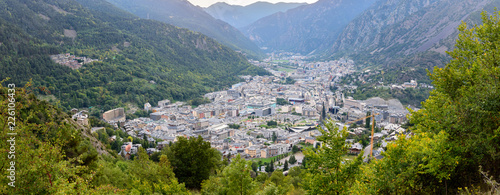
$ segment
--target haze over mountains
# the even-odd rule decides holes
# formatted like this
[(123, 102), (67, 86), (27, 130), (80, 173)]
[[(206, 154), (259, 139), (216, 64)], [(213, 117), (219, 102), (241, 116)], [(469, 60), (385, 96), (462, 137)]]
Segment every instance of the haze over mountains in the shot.
[(248, 25), (264, 17), (274, 14), (278, 12), (285, 12), (290, 9), (298, 7), (304, 5), (308, 5), (305, 3), (278, 3), (274, 4), (266, 2), (257, 2), (246, 6), (232, 5), (222, 2), (211, 5), (210, 7), (204, 8), (205, 11), (215, 18), (226, 22), (239, 29)]

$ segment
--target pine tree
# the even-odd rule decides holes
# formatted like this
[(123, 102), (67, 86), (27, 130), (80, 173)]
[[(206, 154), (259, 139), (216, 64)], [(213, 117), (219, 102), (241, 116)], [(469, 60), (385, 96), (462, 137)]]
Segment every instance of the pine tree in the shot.
[(291, 157), (290, 155), (289, 162), (291, 164), (295, 164), (297, 161), (294, 155), (292, 155)]
[[(372, 128), (370, 126), (371, 118), (372, 117), (369, 117), (365, 119), (365, 128)], [(371, 114), (371, 113), (369, 110), (366, 114), (366, 116), (370, 116)]]
[(322, 123), (326, 118), (326, 109), (325, 111), (326, 107), (325, 109), (325, 103), (323, 102), (322, 108), (321, 119)]

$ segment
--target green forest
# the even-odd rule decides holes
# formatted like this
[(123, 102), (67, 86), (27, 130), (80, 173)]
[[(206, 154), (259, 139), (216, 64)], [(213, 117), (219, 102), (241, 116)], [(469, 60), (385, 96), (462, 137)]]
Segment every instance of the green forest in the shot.
[[(483, 25), (468, 26), (464, 23), (459, 27), (460, 35), (454, 50), (448, 53), (452, 59), (444, 68), (436, 67), (430, 75), (434, 89), (419, 111), (411, 111), (408, 127), (409, 134), (399, 136), (396, 141), (389, 143), (382, 159), (370, 159), (363, 161), (362, 154), (352, 160), (343, 160), (349, 147), (345, 141), (348, 135), (346, 129), (339, 130), (334, 121), (328, 121), (319, 128), (322, 135), (316, 139), (323, 143), (317, 148), (307, 148), (304, 152), (306, 160), (299, 166), (293, 167), (284, 175), (284, 170), (274, 168), (272, 163), (266, 172), (258, 171), (255, 164), (238, 156), (223, 156), (200, 137), (181, 138), (165, 147), (160, 152), (149, 155), (142, 147), (132, 159), (126, 160), (115, 152), (111, 143), (104, 141), (106, 136), (116, 135), (125, 137), (121, 131), (108, 126), (104, 131), (92, 134), (89, 127), (80, 126), (60, 107), (37, 99), (35, 94), (40, 88), (29, 83), (23, 87), (14, 88), (9, 80), (3, 80), (0, 86), (0, 125), (2, 129), (0, 139), (9, 141), (0, 142), (0, 149), (15, 158), (0, 158), (2, 174), (16, 177), (1, 177), (0, 194), (7, 194), (500, 194), (500, 107), (500, 41), (500, 11), (490, 16), (486, 13), (482, 14)], [(146, 146), (146, 140), (140, 138), (124, 138)], [(105, 125), (98, 121), (90, 121), (95, 125)]]
[[(10, 0), (0, 0), (0, 78), (12, 78), (8, 81), (22, 86), (32, 79), (33, 85), (41, 88), (33, 92), (39, 95), (53, 95), (64, 109), (87, 107), (93, 107), (105, 110), (131, 102), (140, 106), (147, 102), (154, 103), (162, 99), (187, 100), (197, 98), (208, 92), (225, 88), (242, 80), (237, 75), (266, 75), (266, 71), (249, 64), (244, 56), (201, 34), (152, 20), (141, 19), (121, 10), (102, 0), (84, 1), (80, 4), (72, 0), (18, 1)], [(49, 55), (68, 53), (78, 56), (101, 60), (88, 64), (76, 70), (52, 62)], [(76, 37), (68, 37), (63, 34), (65, 29), (76, 31)]]

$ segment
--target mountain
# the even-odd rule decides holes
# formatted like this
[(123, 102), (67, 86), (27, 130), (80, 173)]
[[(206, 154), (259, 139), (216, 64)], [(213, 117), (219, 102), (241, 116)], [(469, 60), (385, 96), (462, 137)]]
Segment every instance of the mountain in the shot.
[(480, 13), (483, 9), (492, 12), (494, 7), (500, 6), (500, 0), (480, 0), (474, 1), (462, 0), (458, 1), (450, 0), (414, 0), (410, 1), (400, 0), (381, 0), (374, 4), (347, 25), (334, 44), (330, 48), (326, 55), (335, 57), (350, 56), (360, 64), (384, 67), (389, 73), (398, 77), (394, 82), (406, 82), (410, 79), (414, 79), (431, 82), (427, 76), (426, 69), (432, 70), (434, 66), (442, 67), (449, 59), (445, 52), (452, 50), (458, 35), (458, 26), (464, 21), (471, 25), (481, 22)]
[[(10, 77), (9, 83), (14, 83), (18, 86), (22, 86), (32, 79), (38, 93), (61, 101), (61, 106), (67, 109), (75, 107), (97, 107), (105, 110), (117, 106), (123, 106), (125, 102), (141, 105), (147, 102), (156, 102), (163, 99), (186, 100), (194, 98), (211, 91), (224, 88), (242, 80), (237, 76), (243, 74), (267, 73), (263, 70), (249, 64), (244, 56), (202, 34), (156, 21), (141, 19), (102, 0), (45, 0), (41, 1), (29, 0), (22, 1), (12, 0), (0, 0), (0, 78)], [(56, 63), (48, 56), (69, 53), (78, 57), (86, 57), (100, 61), (84, 64), (80, 69), (72, 69), (67, 66)]]
[(213, 38), (221, 43), (234, 49), (242, 51), (254, 57), (263, 55), (262, 51), (250, 40), (246, 37), (238, 30), (232, 26), (224, 22), (214, 18), (204, 11), (201, 7), (195, 6), (186, 0), (106, 0), (109, 2), (120, 8), (130, 12), (144, 19), (153, 19), (173, 25), (199, 32)]
[[(442, 0), (416, 0), (412, 1), (396, 0), (383, 0), (379, 1), (347, 25), (333, 46), (331, 52), (369, 52), (370, 54), (385, 53), (404, 55), (431, 50), (444, 54), (444, 51), (449, 50), (458, 33), (457, 28), (462, 21), (467, 20), (472, 13), (479, 11), (488, 6), (493, 0), (464, 1)], [(451, 44), (439, 43), (446, 39), (453, 36)]]
[(270, 50), (282, 50), (307, 54), (312, 52), (330, 48), (331, 47), (321, 47), (335, 42), (336, 38), (348, 23), (372, 4), (376, 0), (321, 0), (313, 4), (301, 6), (287, 11), (274, 14), (261, 19), (242, 29), (247, 36), (261, 47), (266, 47)]
[(206, 12), (215, 18), (226, 22), (239, 29), (248, 25), (266, 16), (268, 16), (278, 12), (285, 12), (290, 9), (298, 7), (304, 5), (308, 5), (305, 3), (276, 3), (276, 4), (265, 2), (258, 2), (245, 6), (234, 5), (230, 5), (224, 2), (221, 2), (214, 4), (209, 7), (204, 9)]

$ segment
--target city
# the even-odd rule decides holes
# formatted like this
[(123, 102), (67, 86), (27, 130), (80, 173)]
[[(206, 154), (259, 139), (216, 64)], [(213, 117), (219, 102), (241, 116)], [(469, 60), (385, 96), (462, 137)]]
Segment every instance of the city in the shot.
[[(163, 100), (158, 102), (154, 108), (149, 102), (144, 105), (144, 110), (150, 112), (150, 117), (126, 120), (123, 108), (119, 108), (103, 113), (103, 119), (109, 123), (121, 127), (132, 137), (145, 138), (152, 142), (159, 140), (156, 148), (146, 148), (149, 154), (159, 151), (171, 142), (176, 142), (178, 136), (189, 138), (200, 136), (207, 141), (225, 157), (239, 154), (247, 159), (269, 158), (290, 153), (295, 145), (301, 148), (306, 145), (314, 147), (322, 144), (315, 138), (321, 135), (317, 128), (321, 126), (321, 121), (327, 118), (336, 121), (341, 128), (354, 121), (362, 125), (361, 119), (369, 113), (376, 114), (375, 118), (377, 129), (381, 130), (374, 134), (375, 145), (374, 152), (374, 157), (383, 158), (379, 155), (383, 150), (387, 143), (397, 139), (397, 135), (405, 133), (405, 129), (400, 126), (407, 121), (406, 115), (409, 113), (397, 99), (386, 100), (379, 98), (373, 98), (363, 101), (345, 97), (341, 90), (331, 91), (331, 86), (337, 86), (341, 89), (354, 86), (343, 85), (337, 84), (342, 78), (354, 72), (354, 61), (343, 59), (325, 62), (307, 62), (303, 60), (307, 57), (286, 54), (280, 54), (279, 60), (275, 60), (271, 57), (261, 62), (257, 61), (251, 61), (254, 65), (266, 68), (274, 76), (240, 76), (246, 81), (234, 85), (228, 90), (209, 93), (203, 96), (211, 102), (194, 108), (182, 102), (173, 103), (169, 100)], [(136, 154), (140, 145), (125, 141), (119, 154), (128, 159), (132, 155)], [(354, 142), (354, 138), (345, 140), (351, 144), (350, 154), (354, 155), (359, 154), (362, 149), (369, 151), (371, 145)], [(354, 137), (369, 132), (369, 128), (358, 127), (349, 129), (349, 133)], [(284, 71), (275, 70), (284, 62), (295, 65), (296, 70), (288, 68)], [(82, 121), (88, 116), (78, 113), (73, 116), (76, 120)], [(412, 81), (412, 85), (406, 84), (399, 87), (416, 87)], [(291, 77), (293, 84), (286, 83)], [(299, 156), (298, 161), (299, 166), (302, 160)], [(323, 110), (327, 117), (322, 118)], [(94, 131), (102, 128), (94, 127)], [(365, 158), (370, 152), (365, 152)]]

